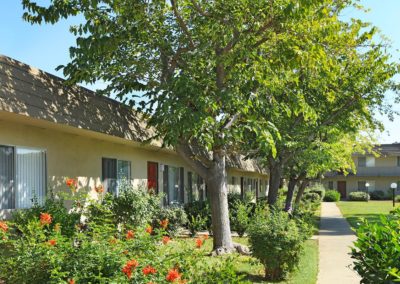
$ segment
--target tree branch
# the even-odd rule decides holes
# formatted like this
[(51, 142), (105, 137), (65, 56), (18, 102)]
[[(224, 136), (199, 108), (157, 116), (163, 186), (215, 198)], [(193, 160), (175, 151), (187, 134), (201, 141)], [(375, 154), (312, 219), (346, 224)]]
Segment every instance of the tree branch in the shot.
[(210, 17), (211, 15), (210, 13), (202, 9), (200, 5), (195, 0), (191, 0), (191, 2), (196, 11), (201, 15), (206, 17)]
[(189, 46), (192, 48), (194, 48), (194, 43), (190, 32), (187, 26), (179, 12), (175, 0), (170, 0), (171, 5), (175, 16), (177, 19), (179, 25), (189, 39)]

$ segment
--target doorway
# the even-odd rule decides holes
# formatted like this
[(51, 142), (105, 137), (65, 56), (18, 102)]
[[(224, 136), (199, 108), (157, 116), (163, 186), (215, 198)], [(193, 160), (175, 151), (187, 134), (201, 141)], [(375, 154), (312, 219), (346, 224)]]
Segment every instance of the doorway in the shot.
[(337, 184), (337, 189), (341, 195), (342, 200), (343, 199), (346, 198), (346, 181), (338, 181)]

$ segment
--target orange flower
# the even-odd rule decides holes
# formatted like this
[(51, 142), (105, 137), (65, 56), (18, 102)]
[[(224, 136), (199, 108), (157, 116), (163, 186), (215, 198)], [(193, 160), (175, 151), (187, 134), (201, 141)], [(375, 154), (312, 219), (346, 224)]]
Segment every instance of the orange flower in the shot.
[(111, 244), (116, 244), (117, 243), (117, 239), (114, 237), (110, 239), (109, 242)]
[(139, 265), (138, 261), (134, 259), (130, 260), (129, 260), (126, 265), (131, 266), (129, 267), (135, 268)]
[(130, 279), (132, 274), (132, 270), (136, 268), (138, 266), (138, 262), (134, 259), (130, 260), (129, 260), (122, 269), (122, 272)]
[(77, 185), (77, 180), (71, 178), (67, 178), (66, 181), (66, 185), (69, 187), (76, 187)]
[(167, 219), (163, 219), (165, 220), (162, 220), (159, 222), (161, 227), (164, 229), (166, 229), (169, 223), (169, 220)]
[(201, 248), (201, 247), (203, 244), (203, 240), (198, 238), (197, 240), (196, 238), (196, 246), (197, 248)]
[(95, 189), (96, 192), (99, 193), (99, 194), (104, 192), (104, 188), (103, 185), (98, 185), (100, 186), (96, 186)]
[(175, 281), (180, 279), (181, 277), (181, 276), (178, 271), (179, 270), (174, 269), (170, 269), (172, 270), (169, 270), (168, 275), (167, 273), (166, 280), (169, 282), (175, 282)]
[(47, 225), (51, 224), (52, 220), (52, 216), (50, 214), (46, 213), (41, 213), (40, 216), (40, 221), (41, 225)]
[(69, 279), (68, 283), (71, 284), (75, 284), (75, 280), (73, 279)]
[(57, 244), (56, 240), (52, 239), (47, 242), (50, 246), (55, 246)]
[(153, 233), (153, 229), (152, 226), (149, 225), (146, 229), (146, 231), (148, 234), (152, 234)]
[(126, 238), (127, 240), (135, 238), (134, 237), (134, 232), (132, 230), (128, 230), (126, 236)]
[(6, 233), (8, 230), (8, 226), (6, 222), (2, 221), (0, 221), (0, 230), (1, 230)]
[(146, 275), (151, 274), (155, 274), (157, 272), (155, 268), (149, 265), (145, 267), (142, 270), (143, 274)]
[(162, 241), (164, 245), (168, 244), (168, 243), (171, 239), (171, 238), (167, 236), (163, 236)]
[(208, 236), (210, 235), (206, 234), (204, 235), (203, 236), (204, 240), (206, 240), (210, 237)]
[(126, 255), (128, 255), (129, 251), (128, 253), (128, 250), (124, 250), (122, 253)]

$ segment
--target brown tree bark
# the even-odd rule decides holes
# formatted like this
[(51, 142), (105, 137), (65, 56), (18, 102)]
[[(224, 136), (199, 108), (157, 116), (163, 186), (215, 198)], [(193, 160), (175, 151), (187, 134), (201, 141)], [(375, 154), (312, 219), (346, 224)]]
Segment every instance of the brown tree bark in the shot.
[(293, 194), (294, 196), (295, 187), (298, 181), (296, 177), (292, 176), (293, 177), (290, 177), (288, 185), (288, 190), (285, 202), (285, 206), (284, 210), (287, 212), (291, 210), (292, 206)]
[(226, 158), (225, 153), (221, 152), (214, 152), (213, 164), (209, 171), (206, 181), (210, 191), (211, 199), (210, 197), (212, 217), (213, 241), (213, 250), (218, 254), (228, 253), (234, 250), (231, 234), (228, 206), (228, 193), (226, 181), (227, 181)]
[(309, 181), (306, 179), (302, 181), (299, 187), (298, 193), (297, 193), (295, 201), (295, 206), (297, 206), (300, 202), (303, 194), (307, 186)]
[(268, 204), (272, 206), (276, 204), (282, 176), (283, 174), (283, 168), (281, 164), (280, 163), (272, 162), (274, 163), (270, 163), (270, 169), (269, 167), (270, 173), (270, 179), (268, 195)]

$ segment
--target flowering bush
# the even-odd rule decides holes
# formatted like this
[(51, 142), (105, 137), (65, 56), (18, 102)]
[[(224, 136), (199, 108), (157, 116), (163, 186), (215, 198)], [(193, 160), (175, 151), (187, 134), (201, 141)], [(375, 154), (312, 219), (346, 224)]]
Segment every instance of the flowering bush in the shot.
[(20, 232), (28, 231), (28, 224), (33, 220), (40, 218), (41, 225), (48, 225), (50, 229), (54, 229), (55, 226), (59, 228), (62, 235), (68, 236), (72, 236), (74, 234), (75, 228), (80, 222), (81, 215), (78, 210), (73, 210), (73, 212), (68, 212), (64, 205), (64, 199), (60, 197), (56, 197), (52, 192), (50, 192), (43, 205), (39, 204), (35, 199), (32, 208), (28, 209), (18, 210), (13, 213), (13, 222), (19, 225), (15, 228)]
[[(0, 222), (0, 234), (8, 237), (0, 240), (1, 244), (8, 248), (8, 256), (0, 264), (0, 279), (7, 279), (7, 283), (162, 283), (240, 283), (241, 278), (237, 276), (232, 267), (223, 260), (221, 265), (209, 265), (206, 260), (205, 252), (203, 246), (208, 236), (197, 239), (193, 242), (171, 239), (166, 231), (171, 224), (169, 219), (159, 219), (157, 228), (147, 224), (134, 226), (129, 222), (114, 223), (113, 214), (103, 214), (104, 220), (87, 215), (87, 223), (74, 226), (70, 234), (63, 234), (63, 228), (59, 223), (59, 215), (54, 215), (48, 211), (41, 210), (30, 219), (20, 219), (22, 223), (15, 222), (11, 223)], [(109, 208), (102, 202), (96, 208), (101, 212), (108, 212)], [(11, 232), (20, 232), (11, 236)]]

